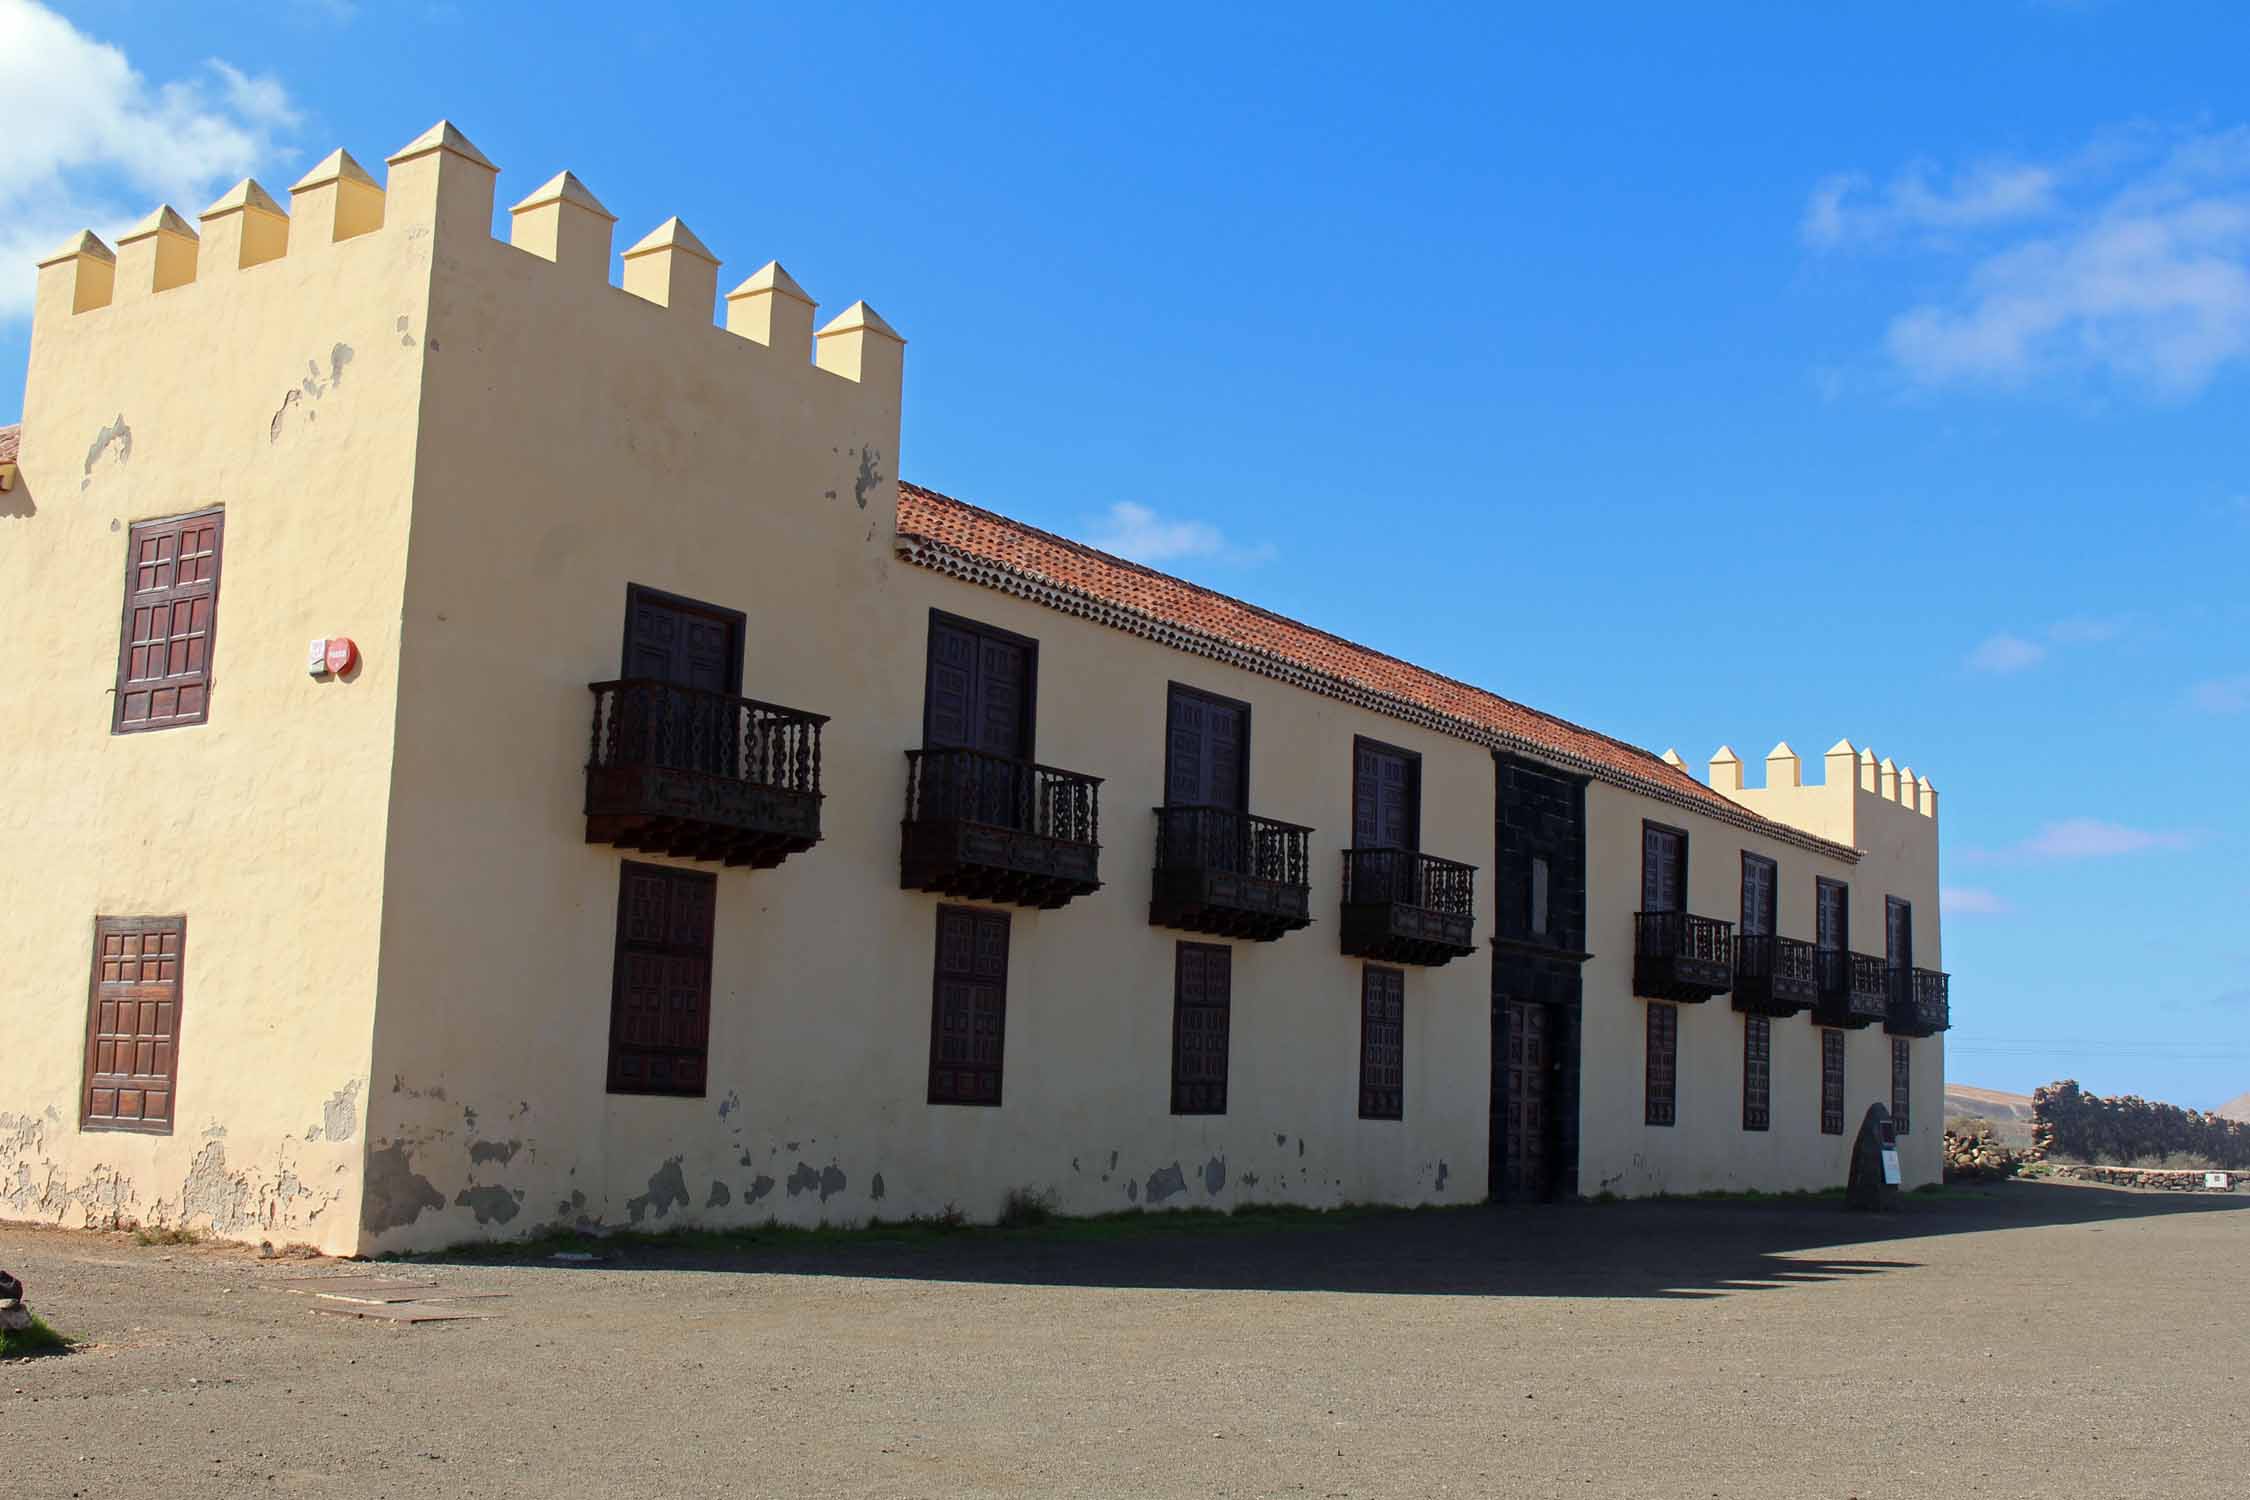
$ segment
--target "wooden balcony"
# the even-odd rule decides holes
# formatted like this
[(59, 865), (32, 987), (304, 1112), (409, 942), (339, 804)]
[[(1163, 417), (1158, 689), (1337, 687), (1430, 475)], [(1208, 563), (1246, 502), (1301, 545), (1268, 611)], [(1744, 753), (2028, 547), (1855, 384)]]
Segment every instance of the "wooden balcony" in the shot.
[(1819, 991), (1811, 1017), (1817, 1026), (1859, 1029), (1887, 1019), (1889, 992), (1887, 967), (1881, 958), (1840, 949), (1816, 950), (1816, 975)]
[(938, 893), (961, 899), (1053, 909), (1099, 888), (1099, 778), (969, 749), (908, 750), (909, 771), (901, 854), (901, 888)]
[(1400, 849), (1350, 849), (1343, 851), (1342, 954), (1381, 961), (1436, 966), (1474, 953), (1474, 866)]
[(590, 683), (594, 707), (585, 804), (587, 842), (751, 868), (771, 868), (821, 840), (821, 732), (827, 717), (749, 699), (643, 679)]
[(1818, 998), (1815, 951), (1810, 942), (1764, 934), (1737, 934), (1735, 938), (1735, 974), (1732, 995), (1735, 1010), (1785, 1018), (1812, 1007)]
[(1635, 914), (1634, 994), (1645, 998), (1696, 1004), (1729, 991), (1734, 981), (1732, 922), (1679, 912), (1641, 912)]
[(1309, 828), (1204, 805), (1154, 808), (1157, 834), (1150, 912), (1151, 925), (1252, 941), (1271, 941), (1310, 924)]
[(1944, 1032), (1950, 1028), (1949, 975), (1944, 972), (1893, 967), (1887, 970), (1888, 1006), (1885, 1021), (1886, 1030), (1894, 1034), (1912, 1037), (1928, 1037)]

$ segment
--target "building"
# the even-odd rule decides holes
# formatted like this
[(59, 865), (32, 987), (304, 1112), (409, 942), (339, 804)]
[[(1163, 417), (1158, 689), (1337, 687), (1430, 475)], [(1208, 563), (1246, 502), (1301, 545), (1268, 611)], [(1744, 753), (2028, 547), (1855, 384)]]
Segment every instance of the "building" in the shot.
[(611, 286), (612, 216), (567, 172), (513, 205), (510, 242), (491, 236), (496, 168), (444, 123), (391, 156), (383, 184), (338, 151), (276, 200), (247, 180), (191, 223), (164, 208), (109, 247), (86, 234), (40, 265), (25, 412), (0, 516), (7, 846), (21, 873), (0, 943), (13, 1020), (0, 1061), (0, 1215), (74, 1223), (142, 1220), (369, 1253), (566, 1226), (847, 1222), (944, 1210), (990, 1218), (1012, 1188), (1050, 1192), (1064, 1212), (1805, 1188), (1835, 1184), (1868, 1104), (1897, 1111), (1908, 1184), (1937, 1180), (1947, 982), (1938, 960), (1935, 790), (1841, 742), (1811, 785), (1782, 745), (1754, 788), (1724, 751), (1710, 774), (896, 479), (903, 340), (862, 302), (814, 330), (813, 300), (775, 263), (717, 299), (719, 260), (676, 218), (631, 245)]

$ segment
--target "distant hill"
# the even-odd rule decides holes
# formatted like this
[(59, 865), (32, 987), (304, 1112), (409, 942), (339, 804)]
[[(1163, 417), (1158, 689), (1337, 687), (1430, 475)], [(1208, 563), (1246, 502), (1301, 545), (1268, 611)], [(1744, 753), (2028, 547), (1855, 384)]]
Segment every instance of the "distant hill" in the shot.
[(2218, 1113), (2228, 1119), (2250, 1124), (2250, 1093), (2245, 1093), (2219, 1108)]
[(1995, 1138), (2004, 1144), (2020, 1148), (2030, 1145), (2033, 1104), (2030, 1096), (1985, 1089), (1949, 1082), (1945, 1094), (1945, 1114), (1948, 1120), (1964, 1117), (1991, 1121)]

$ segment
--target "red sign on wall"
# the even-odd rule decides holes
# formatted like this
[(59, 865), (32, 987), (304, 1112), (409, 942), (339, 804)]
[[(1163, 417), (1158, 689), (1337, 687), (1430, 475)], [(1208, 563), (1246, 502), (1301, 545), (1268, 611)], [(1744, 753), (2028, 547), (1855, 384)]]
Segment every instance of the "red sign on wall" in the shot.
[(359, 661), (356, 645), (349, 637), (328, 638), (326, 643), (325, 663), (330, 673), (341, 674), (350, 670)]

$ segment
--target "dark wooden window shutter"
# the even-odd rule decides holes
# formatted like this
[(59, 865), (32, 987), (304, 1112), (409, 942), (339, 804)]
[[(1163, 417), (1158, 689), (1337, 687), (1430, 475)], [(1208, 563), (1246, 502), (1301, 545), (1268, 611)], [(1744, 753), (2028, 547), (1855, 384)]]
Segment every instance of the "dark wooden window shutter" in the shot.
[(1777, 865), (1772, 859), (1746, 853), (1742, 855), (1741, 933), (1745, 936), (1772, 936), (1776, 933), (1778, 892)]
[(1767, 1131), (1771, 1126), (1771, 1018), (1761, 1014), (1747, 1014), (1745, 1018), (1743, 1093), (1743, 1128), (1747, 1131)]
[(1646, 1033), (1645, 1123), (1651, 1126), (1673, 1126), (1676, 1120), (1677, 1098), (1677, 1034), (1678, 1008), (1671, 1003), (1651, 1002), (1647, 1004)]
[(184, 916), (163, 917), (97, 917), (89, 1002), (88, 1037), (80, 1127), (170, 1134), (176, 1113), (179, 1028), (184, 952)]
[(205, 722), (208, 718), (212, 656), (223, 537), (223, 511), (213, 511), (135, 524), (129, 534), (118, 667), (112, 733), (136, 732)]
[(1008, 913), (947, 905), (937, 912), (928, 1103), (997, 1106), (1002, 1102), (1006, 993), (1010, 929)]
[(1842, 1030), (1824, 1029), (1822, 1033), (1822, 1077), (1821, 1130), (1823, 1134), (1842, 1135), (1845, 1122), (1845, 1039)]
[(1892, 1057), (1892, 1090), (1891, 1113), (1896, 1135), (1903, 1136), (1909, 1134), (1911, 1126), (1911, 1069), (1912, 1053), (1910, 1039), (1895, 1036), (1891, 1039)]
[(1403, 1120), (1404, 1029), (1403, 1018), (1404, 971), (1369, 965), (1363, 969), (1363, 1017), (1359, 1114), (1362, 1119)]
[(1226, 1114), (1231, 1003), (1231, 949), (1225, 946), (1182, 942), (1177, 945), (1175, 973), (1175, 1007), (1172, 1112), (1179, 1115)]
[(611, 1093), (703, 1096), (706, 1082), (716, 881), (715, 874), (626, 861), (622, 863), (614, 964), (608, 1086)]

